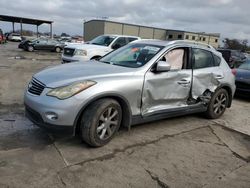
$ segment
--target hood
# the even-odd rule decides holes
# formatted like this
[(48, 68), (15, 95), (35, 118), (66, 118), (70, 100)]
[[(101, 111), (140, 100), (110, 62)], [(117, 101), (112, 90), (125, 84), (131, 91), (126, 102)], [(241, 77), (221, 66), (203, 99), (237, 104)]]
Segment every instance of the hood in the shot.
[(103, 49), (105, 49), (103, 50), (110, 48), (106, 46), (97, 45), (89, 44), (84, 43), (86, 44), (71, 44), (67, 45), (68, 48), (72, 48), (85, 50), (89, 51), (87, 50)]
[(113, 77), (122, 76), (130, 76), (134, 73), (132, 72), (136, 69), (113, 65), (107, 64), (96, 61), (87, 61), (89, 62), (81, 63), (74, 63), (64, 64), (45, 69), (32, 76), (47, 86), (53, 88), (70, 84), (71, 83), (78, 81), (87, 80), (93, 80), (93, 81), (97, 80), (101, 78)]
[(250, 83), (250, 70), (241, 69), (237, 69), (236, 72), (236, 80), (239, 81), (246, 81)]

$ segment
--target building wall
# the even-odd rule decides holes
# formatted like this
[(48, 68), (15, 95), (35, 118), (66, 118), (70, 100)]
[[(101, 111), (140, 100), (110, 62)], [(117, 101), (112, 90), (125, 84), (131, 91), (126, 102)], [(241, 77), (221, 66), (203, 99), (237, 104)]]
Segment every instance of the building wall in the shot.
[(97, 20), (93, 20), (92, 22), (88, 22), (84, 23), (84, 39), (85, 41), (89, 41), (98, 36), (104, 34), (104, 22)]
[(153, 38), (153, 34), (154, 32), (153, 28), (143, 27), (139, 27), (139, 37), (141, 37), (143, 39), (152, 39)]
[(169, 41), (174, 40), (183, 40), (184, 38), (184, 32), (183, 31), (179, 31), (167, 30), (167, 32), (165, 33), (167, 33), (165, 41), (166, 40), (171, 40)]
[(160, 29), (154, 29), (154, 37), (152, 38), (162, 40), (166, 40), (166, 30)]
[(105, 26), (104, 33), (107, 34), (115, 34), (122, 35), (123, 31), (123, 25), (119, 23), (105, 22)]
[(168, 30), (150, 27), (129, 24), (123, 23), (113, 22), (102, 20), (93, 20), (86, 23), (84, 28), (85, 40), (86, 41), (90, 40), (97, 36), (105, 34), (112, 34), (127, 35), (138, 36), (144, 39), (149, 39), (172, 40), (188, 40), (201, 42), (212, 45), (216, 48), (218, 48), (219, 44), (219, 36), (211, 35), (204, 33), (187, 32), (183, 31), (173, 30)]
[[(184, 39), (186, 40), (190, 40), (200, 42), (211, 45), (212, 46), (215, 48), (218, 48), (219, 46), (219, 37), (220, 39), (219, 35), (217, 36), (207, 34), (199, 33), (195, 33), (185, 32)], [(195, 37), (195, 39), (192, 38)]]
[(126, 35), (138, 36), (139, 32), (139, 28), (140, 27), (131, 25), (125, 24), (123, 24), (123, 34)]

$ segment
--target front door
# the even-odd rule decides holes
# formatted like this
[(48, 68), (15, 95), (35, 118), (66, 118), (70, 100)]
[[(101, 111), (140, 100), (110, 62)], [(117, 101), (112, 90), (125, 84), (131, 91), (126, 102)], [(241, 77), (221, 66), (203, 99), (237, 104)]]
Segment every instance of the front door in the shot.
[(161, 60), (166, 61), (171, 65), (170, 71), (166, 72), (157, 72), (149, 70), (145, 75), (142, 100), (142, 107), (141, 112), (142, 116), (147, 116), (163, 112), (172, 109), (186, 107), (187, 105), (187, 101), (190, 95), (192, 75), (192, 71), (189, 67), (189, 48), (177, 48), (171, 50), (164, 55)]

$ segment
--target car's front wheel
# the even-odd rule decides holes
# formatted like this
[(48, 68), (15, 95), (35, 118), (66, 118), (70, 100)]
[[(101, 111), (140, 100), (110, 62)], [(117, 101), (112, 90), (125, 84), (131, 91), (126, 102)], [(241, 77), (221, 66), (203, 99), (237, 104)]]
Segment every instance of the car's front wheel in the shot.
[(229, 97), (228, 92), (224, 89), (220, 89), (216, 91), (212, 97), (208, 106), (206, 113), (205, 113), (208, 118), (213, 119), (220, 117), (225, 111), (228, 105), (229, 101)]
[(61, 48), (60, 47), (56, 47), (55, 50), (55, 52), (60, 53), (61, 52)]
[(107, 98), (105, 99), (101, 99), (96, 101), (89, 106), (84, 113), (81, 120), (81, 134), (83, 141), (84, 141), (90, 145), (95, 147), (99, 147), (104, 145), (110, 141), (118, 130), (120, 126), (122, 117), (122, 112), (120, 104), (116, 101), (117, 100)]
[(28, 46), (28, 48), (27, 48), (29, 52), (33, 52), (34, 51), (34, 47), (32, 46)]

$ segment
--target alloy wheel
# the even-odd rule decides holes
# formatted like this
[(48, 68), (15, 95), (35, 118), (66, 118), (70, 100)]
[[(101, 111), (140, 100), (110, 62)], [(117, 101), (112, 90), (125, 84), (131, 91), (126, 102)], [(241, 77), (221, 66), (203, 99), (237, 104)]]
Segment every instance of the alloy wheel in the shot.
[(98, 123), (98, 125), (96, 131), (99, 138), (99, 139), (104, 140), (105, 140), (111, 137), (114, 133), (116, 129), (116, 128), (119, 124), (118, 117), (119, 119), (119, 114), (117, 109), (113, 107), (108, 107), (100, 116)]
[(216, 98), (213, 106), (213, 110), (215, 114), (220, 114), (224, 112), (226, 108), (227, 96), (223, 93), (219, 94)]

